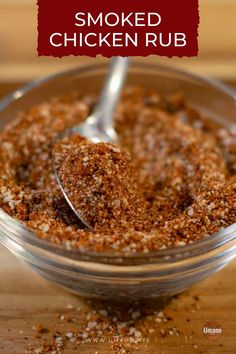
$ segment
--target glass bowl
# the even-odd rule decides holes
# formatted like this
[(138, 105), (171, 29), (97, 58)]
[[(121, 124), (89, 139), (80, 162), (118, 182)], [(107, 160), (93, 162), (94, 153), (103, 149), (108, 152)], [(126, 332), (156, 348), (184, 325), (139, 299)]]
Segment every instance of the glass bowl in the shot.
[[(170, 296), (181, 292), (222, 268), (236, 256), (236, 223), (209, 237), (186, 246), (159, 251), (152, 254), (137, 254), (129, 256), (83, 252), (76, 250), (67, 250), (59, 246), (40, 239), (31, 231), (0, 209), (0, 241), (18, 257), (44, 277), (76, 293), (86, 296), (95, 296), (105, 298), (120, 299), (124, 298), (141, 299), (163, 296)], [(141, 85), (147, 88), (155, 89), (163, 94), (181, 90), (190, 104), (207, 113), (214, 119), (222, 121), (226, 125), (233, 125), (236, 120), (236, 101), (235, 92), (223, 85), (211, 80), (207, 80), (185, 72), (162, 66), (138, 63), (133, 62), (129, 69), (128, 83)], [(102, 63), (95, 65), (89, 65), (40, 80), (20, 89), (0, 102), (0, 130), (8, 122), (15, 119), (18, 112), (56, 95), (67, 94), (78, 89), (85, 93), (95, 93), (99, 91), (107, 69), (106, 65)]]

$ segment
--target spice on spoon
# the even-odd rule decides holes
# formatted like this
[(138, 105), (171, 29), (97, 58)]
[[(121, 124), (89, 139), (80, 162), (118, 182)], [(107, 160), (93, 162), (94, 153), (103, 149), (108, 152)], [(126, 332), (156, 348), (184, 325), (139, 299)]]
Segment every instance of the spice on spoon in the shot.
[(81, 214), (84, 220), (97, 231), (105, 231), (119, 229), (123, 230), (132, 229), (136, 230), (144, 228), (147, 203), (139, 185), (139, 178), (138, 171), (132, 163), (130, 154), (120, 147), (111, 143), (94, 143), (77, 135), (71, 137), (65, 138), (60, 142), (56, 144), (54, 156), (59, 178), (65, 191), (77, 212)]

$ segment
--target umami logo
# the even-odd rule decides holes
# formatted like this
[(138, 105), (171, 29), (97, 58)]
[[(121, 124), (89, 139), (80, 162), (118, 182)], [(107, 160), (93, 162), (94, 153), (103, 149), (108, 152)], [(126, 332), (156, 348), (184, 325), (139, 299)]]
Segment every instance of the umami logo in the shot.
[(204, 324), (202, 328), (203, 334), (209, 339), (213, 339), (213, 340), (219, 337), (222, 333), (223, 332), (222, 327), (219, 322), (213, 321), (209, 321)]

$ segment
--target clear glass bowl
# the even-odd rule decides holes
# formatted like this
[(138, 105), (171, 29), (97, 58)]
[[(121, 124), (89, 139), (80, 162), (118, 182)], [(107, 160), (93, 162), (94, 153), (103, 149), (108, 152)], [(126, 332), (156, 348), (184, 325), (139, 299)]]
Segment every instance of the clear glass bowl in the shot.
[[(146, 255), (138, 254), (126, 257), (121, 255), (103, 254), (98, 254), (90, 252), (83, 253), (77, 250), (70, 251), (40, 239), (31, 231), (0, 209), (0, 241), (18, 257), (24, 261), (44, 277), (72, 291), (82, 295), (116, 299), (123, 298), (142, 299), (151, 297), (168, 296), (179, 293), (222, 268), (236, 256), (236, 223), (229, 227), (205, 239), (186, 246), (161, 251)], [(156, 65), (132, 63), (128, 76), (128, 83), (141, 85), (147, 88), (151, 88), (163, 93), (182, 91), (190, 104), (207, 113), (214, 119), (221, 120), (227, 125), (235, 124), (236, 118), (236, 99), (234, 91), (219, 83), (201, 78), (178, 70)], [(52, 96), (68, 93), (78, 89), (86, 93), (99, 92), (107, 68), (105, 64), (86, 66), (45, 79), (37, 81), (17, 91), (0, 102), (0, 130), (8, 122), (15, 119), (17, 113)]]

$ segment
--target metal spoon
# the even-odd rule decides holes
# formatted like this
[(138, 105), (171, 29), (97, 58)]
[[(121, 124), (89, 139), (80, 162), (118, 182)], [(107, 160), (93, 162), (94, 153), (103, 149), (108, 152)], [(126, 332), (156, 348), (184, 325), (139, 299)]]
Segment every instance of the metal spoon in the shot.
[[(96, 143), (101, 142), (117, 142), (117, 135), (114, 129), (114, 111), (119, 99), (126, 75), (129, 61), (127, 57), (124, 58), (120, 57), (113, 57), (108, 74), (98, 102), (93, 112), (83, 123), (68, 129), (60, 135), (60, 139), (76, 134), (80, 135)], [(53, 159), (54, 168), (57, 181), (66, 200), (70, 207), (83, 225), (90, 229), (93, 229), (87, 222), (83, 220), (83, 212), (75, 209), (60, 180), (57, 169), (55, 166), (55, 162)]]

